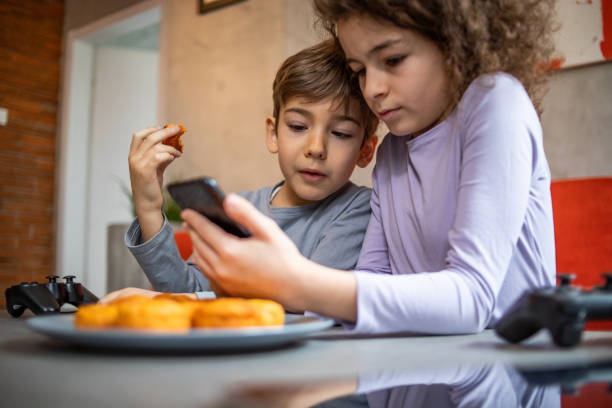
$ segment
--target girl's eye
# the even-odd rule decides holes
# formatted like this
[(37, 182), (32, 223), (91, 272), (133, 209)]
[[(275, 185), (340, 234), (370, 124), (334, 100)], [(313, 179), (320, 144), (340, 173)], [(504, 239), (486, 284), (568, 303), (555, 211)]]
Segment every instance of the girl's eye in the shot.
[(405, 56), (399, 56), (395, 57), (389, 58), (385, 60), (385, 64), (390, 67), (393, 67), (399, 65), (405, 58)]
[(304, 131), (308, 128), (306, 126), (298, 124), (288, 124), (287, 126), (292, 130), (296, 132), (299, 132)]
[(352, 134), (338, 131), (332, 131), (332, 134), (341, 139), (347, 139), (352, 138)]

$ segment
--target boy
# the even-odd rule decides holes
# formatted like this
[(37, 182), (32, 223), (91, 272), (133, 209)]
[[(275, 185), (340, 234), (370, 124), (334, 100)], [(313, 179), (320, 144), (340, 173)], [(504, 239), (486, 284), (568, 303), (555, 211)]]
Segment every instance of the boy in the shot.
[[(274, 116), (266, 118), (266, 144), (269, 152), (277, 154), (284, 180), (276, 185), (240, 194), (250, 201), (262, 212), (274, 220), (294, 242), (304, 256), (324, 265), (348, 270), (355, 266), (370, 214), (370, 189), (356, 186), (348, 180), (355, 166), (365, 167), (372, 159), (377, 141), (375, 133), (378, 121), (363, 100), (357, 83), (353, 80), (335, 44), (331, 39), (306, 49), (287, 59), (277, 73), (273, 86)], [(160, 142), (177, 133), (177, 128), (162, 129), (148, 128), (134, 133), (129, 157), (130, 173), (137, 218), (126, 234), (125, 242), (145, 272), (155, 290), (169, 292), (197, 292), (201, 298), (210, 287), (207, 280), (192, 262), (182, 262), (173, 239), (173, 231), (162, 215), (161, 178), (164, 170), (181, 152)], [(107, 300), (114, 297), (147, 292), (130, 288), (107, 296)]]

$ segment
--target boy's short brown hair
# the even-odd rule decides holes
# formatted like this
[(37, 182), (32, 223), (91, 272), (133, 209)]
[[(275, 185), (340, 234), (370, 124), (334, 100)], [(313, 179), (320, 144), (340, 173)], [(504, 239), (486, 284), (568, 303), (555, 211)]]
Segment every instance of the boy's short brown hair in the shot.
[(340, 46), (335, 39), (329, 39), (305, 49), (286, 59), (277, 72), (273, 85), (273, 99), (274, 107), (273, 114), (277, 124), (281, 108), (290, 98), (299, 97), (314, 102), (322, 101), (330, 97), (339, 104), (343, 104), (348, 112), (351, 100), (359, 103), (361, 117), (357, 118), (364, 127), (365, 135), (364, 139), (374, 134), (379, 120), (367, 105), (362, 95), (357, 81), (346, 64), (344, 56)]

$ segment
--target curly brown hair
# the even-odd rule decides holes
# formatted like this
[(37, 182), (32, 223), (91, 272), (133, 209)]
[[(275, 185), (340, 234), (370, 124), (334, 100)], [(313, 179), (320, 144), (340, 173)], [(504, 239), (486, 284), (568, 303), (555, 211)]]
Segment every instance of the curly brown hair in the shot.
[(352, 73), (344, 61), (344, 56), (341, 49), (334, 39), (328, 39), (305, 49), (286, 59), (278, 70), (273, 85), (273, 114), (277, 124), (281, 108), (293, 97), (300, 97), (313, 102), (317, 102), (330, 98), (336, 103), (342, 104), (347, 111), (352, 101), (359, 103), (360, 115), (359, 121), (364, 128), (365, 135), (364, 140), (374, 134), (378, 125), (378, 118), (369, 108), (361, 93), (358, 82), (353, 77)]
[(435, 42), (445, 57), (446, 68), (452, 88), (451, 93), (455, 106), (473, 79), (483, 74), (501, 71), (511, 74), (522, 83), (539, 113), (541, 113), (541, 101), (545, 93), (551, 59), (554, 51), (553, 34), (557, 27), (553, 0), (323, 0), (313, 0), (316, 12), (324, 28), (335, 37), (337, 21), (354, 16), (367, 16), (381, 22), (389, 22), (399, 27), (415, 31)]

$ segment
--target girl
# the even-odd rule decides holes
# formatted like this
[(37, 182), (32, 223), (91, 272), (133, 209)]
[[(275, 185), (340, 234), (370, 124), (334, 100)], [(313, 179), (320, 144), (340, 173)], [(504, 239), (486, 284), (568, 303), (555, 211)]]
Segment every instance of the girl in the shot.
[(255, 233), (251, 239), (235, 239), (190, 210), (183, 213), (194, 243), (196, 261), (206, 276), (216, 284), (220, 294), (273, 298), (289, 308), (307, 310), (345, 320), (345, 327), (360, 332), (473, 333), (492, 326), (524, 291), (555, 284), (555, 259), (549, 171), (542, 144), (542, 132), (537, 113), (545, 74), (543, 67), (552, 54), (553, 0), (475, 0), (471, 1), (425, 0), (399, 1), (386, 0), (314, 0), (321, 21), (337, 39), (370, 107), (391, 130), (379, 149), (376, 167), (373, 174), (372, 214), (357, 267), (351, 274), (323, 267), (301, 257), (293, 245), (272, 222), (235, 195), (225, 201), (227, 213)]

